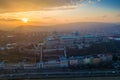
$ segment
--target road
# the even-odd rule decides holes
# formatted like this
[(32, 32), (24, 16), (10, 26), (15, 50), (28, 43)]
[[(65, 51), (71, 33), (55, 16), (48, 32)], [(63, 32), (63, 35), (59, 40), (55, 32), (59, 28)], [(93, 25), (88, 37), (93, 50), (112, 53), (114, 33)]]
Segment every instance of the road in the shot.
[(41, 71), (43, 72), (38, 71), (34, 72), (36, 71), (32, 72), (28, 72), (24, 71), (26, 72), (23, 71), (14, 73), (2, 74), (0, 76), (0, 80), (7, 79), (32, 79), (36, 78), (34, 79), (39, 78), (58, 78), (58, 77), (63, 78), (67, 78), (70, 77), (68, 78), (73, 77), (100, 77), (109, 76), (107, 77), (111, 76), (109, 77), (114, 76), (120, 76), (120, 71), (118, 70), (102, 70), (104, 71), (98, 70), (91, 70), (93, 71), (89, 70), (81, 70), (71, 71), (65, 70), (67, 71), (63, 70), (65, 71), (53, 71), (49, 70), (51, 71), (45, 70), (47, 71)]

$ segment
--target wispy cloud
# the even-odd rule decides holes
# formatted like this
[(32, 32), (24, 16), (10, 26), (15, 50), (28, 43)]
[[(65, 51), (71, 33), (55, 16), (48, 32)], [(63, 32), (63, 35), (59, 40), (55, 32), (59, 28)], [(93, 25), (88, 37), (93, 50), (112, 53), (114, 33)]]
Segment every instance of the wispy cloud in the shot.
[(117, 15), (116, 16), (116, 17), (120, 17), (120, 14), (119, 14)]
[(11, 22), (16, 21), (21, 21), (19, 19), (15, 19), (9, 18), (0, 18), (0, 21), (10, 21), (8, 22), (13, 21)]
[(108, 16), (107, 15), (103, 15), (102, 18), (107, 18)]
[(44, 10), (59, 9), (74, 9), (77, 4), (79, 3), (79, 4), (85, 1), (89, 2), (98, 1), (102, 1), (100, 0), (0, 0), (0, 11), (1, 13), (6, 12), (15, 12), (13, 11), (17, 12), (20, 11), (18, 12), (25, 11), (35, 11)]

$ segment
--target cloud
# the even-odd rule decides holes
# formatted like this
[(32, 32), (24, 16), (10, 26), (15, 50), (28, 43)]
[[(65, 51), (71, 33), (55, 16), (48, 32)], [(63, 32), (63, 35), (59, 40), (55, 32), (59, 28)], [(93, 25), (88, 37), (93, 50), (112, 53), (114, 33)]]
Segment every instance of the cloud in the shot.
[(101, 1), (99, 0), (0, 0), (0, 13), (11, 12), (16, 12), (29, 11), (33, 11), (46, 10), (50, 10), (55, 8), (55, 10), (58, 6), (58, 9), (62, 9), (60, 8), (67, 9), (72, 9), (74, 8), (70, 6), (76, 6), (76, 4), (81, 3), (85, 1)]
[(16, 21), (21, 21), (19, 19), (15, 19), (9, 18), (0, 18), (0, 21), (10, 21), (8, 22), (13, 21), (11, 22)]
[(120, 17), (120, 14), (119, 14), (117, 15), (116, 16), (116, 17)]
[(102, 18), (107, 18), (108, 16), (107, 15), (103, 15)]
[(99, 2), (102, 0), (97, 0)]
[(79, 1), (84, 1), (82, 0), (0, 0), (0, 12), (6, 12), (21, 11), (26, 11), (41, 10), (47, 10), (52, 8), (55, 7), (68, 6), (75, 5), (75, 3)]

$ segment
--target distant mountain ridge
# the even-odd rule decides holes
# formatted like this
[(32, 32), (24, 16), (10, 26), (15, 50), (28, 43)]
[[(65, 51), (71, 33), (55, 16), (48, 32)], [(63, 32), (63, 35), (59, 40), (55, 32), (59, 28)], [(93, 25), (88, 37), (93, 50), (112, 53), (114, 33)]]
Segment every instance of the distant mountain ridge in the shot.
[(62, 24), (58, 25), (48, 26), (36, 26), (30, 25), (24, 26), (20, 26), (14, 29), (14, 30), (19, 31), (33, 31), (37, 32), (42, 31), (78, 31), (82, 33), (89, 34), (89, 33), (93, 34), (97, 34), (101, 33), (104, 34), (119, 33), (120, 31), (120, 23), (110, 23), (96, 22), (78, 22), (76, 23)]

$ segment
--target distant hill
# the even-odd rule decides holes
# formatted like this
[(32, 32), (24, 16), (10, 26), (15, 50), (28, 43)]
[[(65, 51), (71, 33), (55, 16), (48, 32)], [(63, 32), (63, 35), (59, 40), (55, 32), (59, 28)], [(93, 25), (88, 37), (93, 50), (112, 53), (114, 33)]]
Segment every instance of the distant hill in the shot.
[(116, 23), (109, 23), (95, 22), (78, 22), (76, 23), (62, 24), (58, 25), (48, 26), (36, 26), (30, 25), (24, 26), (20, 26), (14, 29), (16, 31), (37, 31), (35, 32), (40, 31), (80, 31), (81, 33), (90, 34), (104, 34), (119, 33), (120, 31), (120, 24), (118, 23), (114, 24)]

